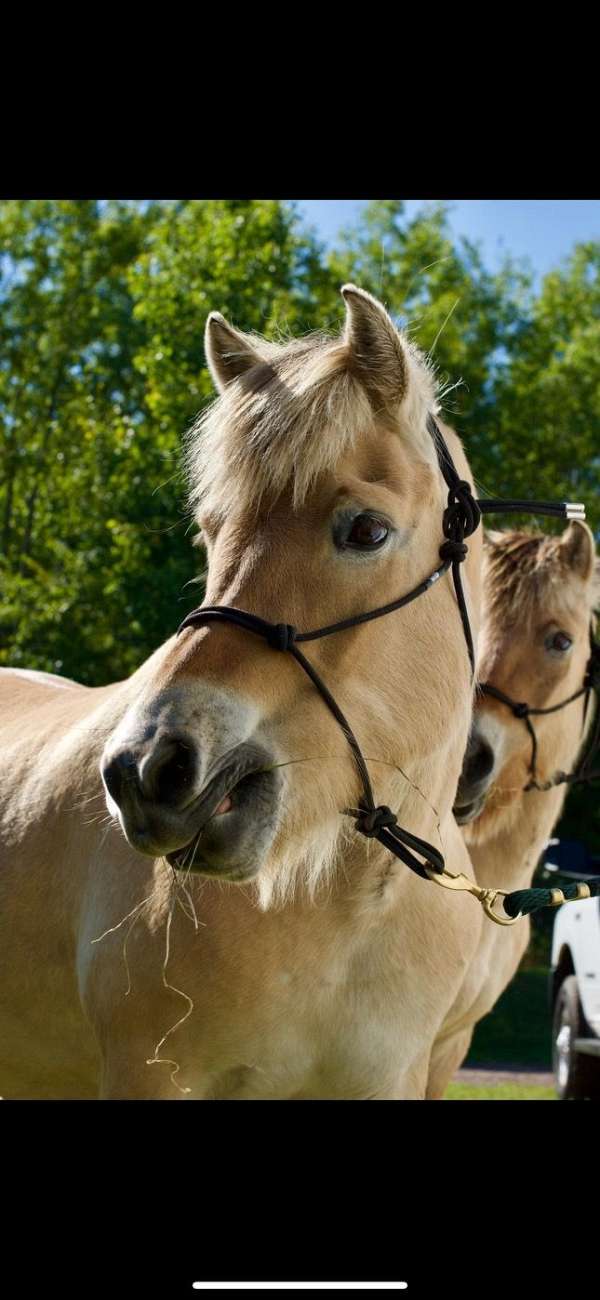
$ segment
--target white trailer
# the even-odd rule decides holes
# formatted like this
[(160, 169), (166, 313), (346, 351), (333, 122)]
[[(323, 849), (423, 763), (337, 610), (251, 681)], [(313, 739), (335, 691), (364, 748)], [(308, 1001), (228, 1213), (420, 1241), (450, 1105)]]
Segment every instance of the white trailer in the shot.
[[(600, 896), (577, 902), (569, 902), (558, 909), (554, 923), (551, 954), (550, 995), (552, 1018), (553, 1068), (557, 1093), (560, 1099), (600, 1099)], [(558, 841), (551, 841), (546, 856), (546, 870), (565, 870), (564, 855), (558, 851)], [(568, 872), (569, 879), (585, 881), (591, 877), (583, 872)], [(563, 858), (557, 867), (552, 858)]]

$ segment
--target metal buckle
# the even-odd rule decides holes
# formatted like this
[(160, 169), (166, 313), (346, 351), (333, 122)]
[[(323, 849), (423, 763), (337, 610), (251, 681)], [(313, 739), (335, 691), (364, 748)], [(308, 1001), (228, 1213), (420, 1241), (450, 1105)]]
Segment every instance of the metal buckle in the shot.
[(434, 871), (425, 864), (425, 868), (428, 878), (444, 888), (456, 891), (468, 892), (480, 903), (489, 919), (502, 926), (513, 926), (522, 916), (521, 912), (515, 917), (501, 916), (493, 910), (497, 899), (506, 896), (509, 891), (482, 888), (463, 873), (453, 873), (445, 869), (442, 873)]
[(522, 919), (523, 914), (519, 912), (515, 917), (509, 917), (506, 913), (503, 915), (498, 914), (493, 910), (496, 899), (506, 897), (509, 891), (488, 889), (484, 891), (485, 897), (480, 897), (480, 901), (487, 916), (497, 924), (504, 926), (509, 926), (514, 924), (520, 919)]

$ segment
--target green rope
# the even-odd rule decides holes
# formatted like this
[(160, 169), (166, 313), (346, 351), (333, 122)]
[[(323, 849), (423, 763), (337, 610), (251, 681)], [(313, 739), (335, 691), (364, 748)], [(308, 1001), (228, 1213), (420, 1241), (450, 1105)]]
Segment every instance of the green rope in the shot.
[[(582, 893), (582, 887), (579, 883), (566, 885), (561, 889), (551, 889), (535, 888), (514, 891), (506, 896), (503, 900), (503, 908), (509, 916), (515, 917), (519, 914), (526, 915), (544, 907), (560, 905), (564, 902), (581, 900), (588, 896), (595, 897), (600, 896), (600, 877), (586, 882), (590, 894)], [(557, 898), (557, 893), (563, 896)]]

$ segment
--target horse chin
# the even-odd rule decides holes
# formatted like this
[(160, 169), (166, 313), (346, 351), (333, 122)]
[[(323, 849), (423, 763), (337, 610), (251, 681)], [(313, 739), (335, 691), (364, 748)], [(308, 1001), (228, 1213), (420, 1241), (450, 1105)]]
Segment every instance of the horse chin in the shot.
[(200, 834), (189, 844), (180, 849), (166, 855), (166, 861), (176, 870), (186, 875), (190, 873), (231, 883), (242, 883), (254, 879), (260, 870), (260, 863), (243, 864), (222, 861), (215, 858), (210, 859), (202, 846), (202, 835)]
[(236, 844), (242, 837), (230, 826), (218, 828), (218, 834), (214, 834), (214, 828), (209, 822), (188, 844), (165, 855), (167, 863), (182, 874), (191, 873), (232, 883), (239, 883), (251, 880), (259, 873), (262, 859), (269, 846), (261, 835), (262, 844), (252, 852), (245, 835), (245, 845)]

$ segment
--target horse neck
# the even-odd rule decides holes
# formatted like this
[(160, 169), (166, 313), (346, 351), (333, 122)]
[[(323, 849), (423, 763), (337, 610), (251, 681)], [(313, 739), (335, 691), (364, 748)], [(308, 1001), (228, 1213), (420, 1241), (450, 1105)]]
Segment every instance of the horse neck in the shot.
[(532, 790), (521, 794), (510, 826), (500, 829), (496, 835), (486, 842), (470, 846), (469, 850), (477, 881), (485, 887), (512, 889), (529, 887), (542, 853), (551, 835), (554, 826), (560, 815), (566, 795), (566, 786), (562, 785), (543, 792)]
[[(354, 911), (357, 918), (378, 916), (386, 912), (398, 927), (405, 919), (410, 929), (410, 918), (404, 914), (406, 891), (416, 884), (425, 899), (430, 893), (433, 885), (418, 878), (412, 870), (376, 841), (357, 836), (349, 847), (342, 843), (337, 854), (335, 868), (335, 885), (330, 897), (346, 911)], [(454, 871), (465, 871), (471, 875), (468, 853), (454, 818), (447, 791), (454, 787), (448, 780), (448, 769), (452, 762), (460, 766), (459, 752), (455, 758), (448, 745), (436, 758), (408, 765), (406, 769), (408, 780), (403, 780), (391, 794), (389, 789), (378, 789), (377, 796), (390, 805), (397, 815), (398, 823), (442, 852), (448, 866)]]
[[(488, 839), (467, 843), (477, 880), (486, 887), (515, 889), (528, 887), (554, 827), (561, 814), (569, 788), (568, 784), (562, 783), (546, 791), (522, 790), (512, 807), (510, 820)], [(575, 767), (596, 712), (595, 700), (588, 705), (584, 724), (582, 699), (554, 714), (552, 733), (546, 736), (540, 747), (537, 766), (537, 780), (543, 782), (559, 771), (570, 773)]]

